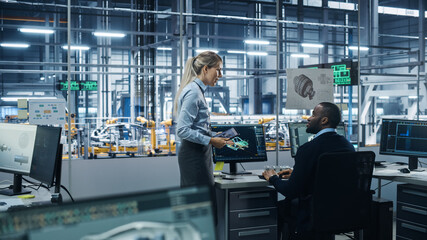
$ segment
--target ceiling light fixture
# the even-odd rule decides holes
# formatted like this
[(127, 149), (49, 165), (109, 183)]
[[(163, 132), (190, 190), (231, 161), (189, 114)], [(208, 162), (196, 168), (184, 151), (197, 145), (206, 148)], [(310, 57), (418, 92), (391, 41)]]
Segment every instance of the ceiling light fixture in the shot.
[(126, 36), (126, 34), (122, 33), (106, 32), (93, 32), (93, 36), (94, 35), (98, 37), (109, 37), (122, 38)]
[[(88, 50), (91, 48), (87, 46), (72, 45), (70, 47), (71, 50)], [(65, 50), (68, 50), (68, 45), (64, 45), (61, 47)]]
[(194, 51), (196, 51), (196, 53), (206, 52), (204, 51), (210, 51), (216, 53), (218, 53), (218, 50), (212, 49), (198, 49)]
[(58, 99), (55, 97), (28, 97), (22, 96), (24, 97), (2, 97), (1, 99), (2, 101), (11, 102), (15, 102), (19, 99)]
[(311, 57), (307, 54), (292, 54), (289, 56), (296, 58), (308, 58)]
[(28, 44), (22, 43), (1, 43), (0, 46), (3, 47), (18, 48), (27, 48), (31, 45)]
[(302, 43), (301, 46), (303, 47), (318, 48), (323, 48), (324, 46), (323, 44), (309, 43)]
[(270, 42), (265, 40), (245, 40), (243, 41), (247, 44), (255, 44), (262, 45), (266, 45), (270, 44)]
[(157, 50), (161, 50), (170, 51), (173, 49), (170, 47), (158, 47)]
[[(370, 49), (368, 47), (364, 47), (360, 46), (360, 51), (367, 51)], [(356, 50), (357, 51), (358, 50), (358, 46), (349, 46), (349, 49), (352, 50)]]
[(236, 54), (246, 54), (247, 52), (246, 51), (234, 50), (227, 50), (227, 53)]
[(18, 28), (18, 31), (25, 33), (29, 33), (44, 34), (53, 34), (54, 32), (54, 30), (50, 29), (45, 29), (29, 28)]
[(250, 52), (247, 52), (247, 55), (258, 56), (266, 56), (269, 54), (266, 52), (261, 52), (254, 51)]

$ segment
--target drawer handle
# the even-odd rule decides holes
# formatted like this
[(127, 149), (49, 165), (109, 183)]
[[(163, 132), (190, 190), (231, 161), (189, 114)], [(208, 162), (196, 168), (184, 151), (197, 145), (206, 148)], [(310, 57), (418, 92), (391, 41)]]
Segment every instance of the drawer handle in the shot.
[(250, 236), (257, 235), (266, 234), (270, 233), (270, 229), (259, 229), (261, 230), (256, 230), (240, 232), (238, 234), (239, 237)]
[(424, 233), (427, 233), (427, 230), (424, 228), (419, 227), (412, 225), (404, 223), (403, 223), (400, 225), (404, 228), (410, 229), (416, 231)]
[(238, 218), (246, 218), (255, 217), (264, 216), (268, 216), (270, 215), (270, 211), (257, 211), (259, 212), (244, 213), (240, 213), (238, 214)]
[(414, 213), (423, 215), (427, 215), (427, 211), (425, 210), (418, 209), (410, 207), (404, 206), (402, 206), (402, 210), (405, 211), (411, 212)]
[(251, 194), (239, 195), (239, 199), (247, 199), (262, 198), (269, 198), (270, 196), (270, 194), (268, 193), (260, 193), (256, 194)]
[(417, 191), (411, 190), (407, 190), (405, 189), (401, 191), (404, 193), (420, 196), (423, 197), (427, 197), (427, 193)]

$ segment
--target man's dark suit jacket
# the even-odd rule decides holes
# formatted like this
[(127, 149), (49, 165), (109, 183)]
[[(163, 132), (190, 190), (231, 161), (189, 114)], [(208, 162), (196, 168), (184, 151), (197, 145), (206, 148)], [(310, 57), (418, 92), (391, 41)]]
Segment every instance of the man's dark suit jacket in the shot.
[(277, 176), (273, 176), (268, 180), (275, 188), (279, 192), (287, 198), (288, 200), (298, 198), (299, 200), (297, 219), (297, 229), (301, 230), (305, 230), (310, 226), (308, 226), (310, 210), (310, 199), (313, 192), (315, 176), (315, 173), (319, 156), (324, 153), (337, 152), (355, 152), (354, 148), (347, 139), (335, 132), (327, 132), (306, 143), (299, 147), (295, 159), (295, 163), (292, 174), (288, 180), (282, 180)]

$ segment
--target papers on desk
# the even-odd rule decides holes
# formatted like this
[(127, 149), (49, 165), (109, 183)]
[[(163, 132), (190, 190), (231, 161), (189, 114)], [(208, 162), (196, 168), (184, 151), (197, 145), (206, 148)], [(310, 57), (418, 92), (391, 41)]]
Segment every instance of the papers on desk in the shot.
[(8, 199), (0, 199), (0, 202), (4, 202), (7, 204), (5, 205), (0, 206), (0, 211), (6, 211), (9, 207), (19, 205), (24, 205), (24, 203), (22, 199), (18, 198), (12, 198)]

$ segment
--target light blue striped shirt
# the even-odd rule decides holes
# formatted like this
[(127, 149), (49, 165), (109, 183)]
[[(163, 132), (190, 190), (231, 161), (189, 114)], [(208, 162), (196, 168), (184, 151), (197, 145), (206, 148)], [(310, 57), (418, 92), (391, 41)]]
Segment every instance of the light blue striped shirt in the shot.
[(210, 128), (210, 115), (208, 106), (204, 94), (207, 88), (207, 87), (201, 80), (196, 78), (196, 79), (185, 87), (178, 98), (178, 113), (177, 128), (176, 132), (178, 137), (192, 142), (204, 145), (208, 145), (212, 136)]

